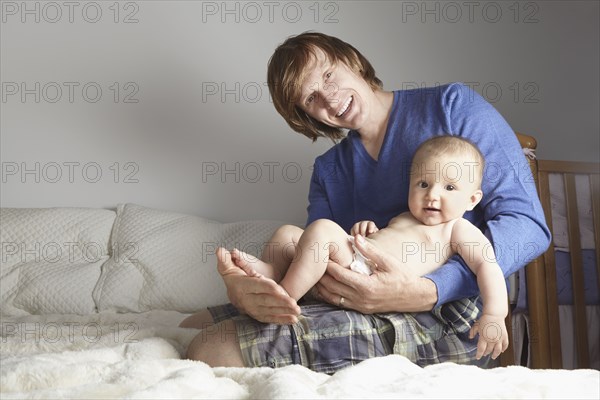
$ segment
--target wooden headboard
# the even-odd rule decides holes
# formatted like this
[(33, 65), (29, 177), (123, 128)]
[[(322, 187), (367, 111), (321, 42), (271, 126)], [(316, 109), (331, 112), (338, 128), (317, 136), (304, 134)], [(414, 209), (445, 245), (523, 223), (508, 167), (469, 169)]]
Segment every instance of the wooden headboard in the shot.
[[(585, 308), (583, 263), (581, 254), (579, 223), (579, 214), (577, 208), (577, 193), (574, 182), (576, 174), (589, 176), (593, 218), (594, 237), (596, 253), (596, 264), (599, 280), (597, 284), (600, 291), (600, 163), (538, 160), (532, 157), (529, 162), (541, 201), (548, 227), (552, 233), (552, 222), (549, 181), (549, 174), (561, 174), (564, 182), (567, 205), (567, 219), (573, 288), (573, 294), (576, 350), (579, 368), (588, 368), (590, 364), (588, 349), (588, 328)], [(526, 266), (528, 314), (530, 320), (528, 334), (531, 352), (531, 368), (562, 368), (561, 342), (558, 309), (556, 267), (554, 253), (554, 245), (552, 243), (546, 252)], [(532, 136), (516, 133), (522, 148), (536, 150), (537, 142)], [(501, 365), (510, 365), (515, 363), (513, 350), (511, 346), (501, 357)], [(510, 312), (506, 322), (512, 344), (511, 316)]]
[[(535, 138), (531, 136), (516, 132), (516, 135), (522, 148), (527, 149), (534, 151), (537, 149), (537, 142)], [(538, 172), (537, 160), (534, 158), (528, 158), (529, 164), (531, 168), (534, 178), (538, 179), (537, 178)]]
[[(505, 352), (501, 354), (500, 361), (501, 365), (504, 366), (518, 364), (515, 359), (513, 343), (512, 316), (509, 304), (509, 312), (505, 321), (509, 337), (509, 346)], [(537, 140), (532, 136), (516, 132), (516, 135), (522, 148), (531, 150), (533, 153), (537, 148)], [(534, 157), (528, 157), (528, 161), (537, 186), (537, 176), (538, 172), (537, 159)], [(532, 274), (539, 274), (539, 270), (544, 266), (535, 263), (538, 260), (535, 260), (527, 266), (527, 272), (528, 274), (530, 269)], [(540, 278), (536, 277), (531, 280), (533, 280), (533, 291), (537, 294), (546, 289), (537, 287), (536, 284)], [(539, 305), (536, 301), (534, 304)]]
[[(599, 278), (596, 289), (600, 290), (600, 163), (539, 160), (537, 178), (538, 191), (549, 229), (553, 232), (550, 196), (549, 174), (557, 174), (561, 176), (564, 183), (569, 250), (572, 279), (576, 351), (579, 368), (590, 368), (588, 345), (589, 340), (584, 291), (584, 275), (577, 198), (579, 194), (575, 185), (575, 175), (587, 175), (591, 200), (594, 237), (594, 247), (596, 251), (596, 266)], [(558, 314), (557, 281), (554, 246), (552, 242), (547, 250), (532, 267), (527, 267), (527, 278), (529, 311), (530, 321), (537, 331), (537, 343), (532, 342), (532, 367), (537, 368), (563, 368), (561, 349), (560, 322)], [(530, 281), (534, 283), (533, 294), (530, 288)]]

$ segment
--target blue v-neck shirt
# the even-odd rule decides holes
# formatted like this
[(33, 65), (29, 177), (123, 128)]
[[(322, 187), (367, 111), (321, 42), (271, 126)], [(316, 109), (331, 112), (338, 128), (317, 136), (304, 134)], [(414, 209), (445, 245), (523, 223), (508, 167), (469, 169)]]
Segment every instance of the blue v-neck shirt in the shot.
[[(483, 199), (474, 210), (466, 213), (464, 217), (480, 228), (493, 243), (497, 260), (505, 275), (510, 275), (547, 249), (550, 237), (528, 162), (512, 129), (498, 112), (478, 94), (463, 84), (455, 83), (436, 87), (396, 91), (385, 137), (377, 161), (366, 152), (357, 132), (351, 130), (346, 138), (316, 159), (310, 186), (307, 224), (321, 218), (331, 219), (348, 231), (358, 221), (373, 220), (379, 228), (385, 227), (391, 218), (408, 210), (408, 198), (410, 163), (416, 148), (428, 138), (441, 135), (456, 135), (466, 138), (478, 146), (487, 161), (482, 184)], [(454, 256), (446, 264), (427, 276), (437, 285), (438, 305), (478, 294), (479, 290), (474, 275), (459, 256)]]

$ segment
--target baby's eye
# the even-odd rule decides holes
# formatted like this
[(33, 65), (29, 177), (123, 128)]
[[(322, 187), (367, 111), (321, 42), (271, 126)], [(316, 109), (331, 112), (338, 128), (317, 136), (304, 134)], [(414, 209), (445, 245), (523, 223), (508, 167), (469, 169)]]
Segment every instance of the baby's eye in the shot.
[(332, 72), (328, 72), (326, 75), (326, 78), (330, 78), (332, 74)]
[(446, 188), (446, 190), (451, 191), (455, 190), (457, 188), (453, 185), (447, 185)]
[(418, 187), (423, 188), (427, 188), (428, 186), (428, 184), (426, 182), (422, 181), (418, 183)]

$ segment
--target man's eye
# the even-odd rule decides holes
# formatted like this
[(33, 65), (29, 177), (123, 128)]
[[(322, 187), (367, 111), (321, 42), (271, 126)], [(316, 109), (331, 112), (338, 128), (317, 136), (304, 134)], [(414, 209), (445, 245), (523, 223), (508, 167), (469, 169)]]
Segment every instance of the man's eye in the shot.
[(446, 190), (451, 191), (455, 190), (456, 189), (454, 185), (447, 185), (446, 188)]
[(309, 104), (313, 102), (315, 97), (314, 95), (310, 95), (306, 100), (306, 103)]
[(428, 184), (427, 183), (422, 181), (423, 182), (419, 182), (418, 186), (421, 188), (427, 188), (428, 186)]

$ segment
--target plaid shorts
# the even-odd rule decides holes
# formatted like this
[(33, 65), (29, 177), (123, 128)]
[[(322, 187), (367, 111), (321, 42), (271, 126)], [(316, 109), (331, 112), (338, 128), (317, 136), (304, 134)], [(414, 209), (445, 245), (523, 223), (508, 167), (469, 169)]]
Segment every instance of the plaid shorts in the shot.
[(240, 313), (230, 304), (208, 308), (216, 323), (229, 319), (234, 319), (241, 351), (246, 367), (281, 367), (297, 363), (317, 372), (332, 373), (370, 358), (394, 354), (403, 355), (416, 364), (422, 366), (450, 361), (455, 363), (485, 366), (488, 356), (479, 361), (475, 360), (477, 339), (468, 339), (470, 327), (479, 314), (476, 298), (456, 301), (437, 308), (431, 312), (364, 314), (323, 303), (312, 303), (301, 305), (302, 313), (295, 325), (279, 325), (262, 323)]

